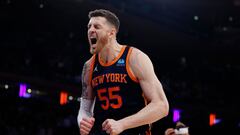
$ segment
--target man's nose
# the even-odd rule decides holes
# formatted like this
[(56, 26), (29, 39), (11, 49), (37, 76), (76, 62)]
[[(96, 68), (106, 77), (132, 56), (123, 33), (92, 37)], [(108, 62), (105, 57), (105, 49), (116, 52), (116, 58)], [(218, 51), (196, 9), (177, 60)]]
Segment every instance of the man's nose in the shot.
[(91, 34), (95, 32), (96, 31), (94, 27), (90, 27), (88, 31), (89, 31), (89, 34)]
[(95, 33), (95, 30), (89, 30), (89, 33), (90, 35)]
[(88, 34), (90, 36), (96, 33), (96, 31), (94, 30), (89, 29)]

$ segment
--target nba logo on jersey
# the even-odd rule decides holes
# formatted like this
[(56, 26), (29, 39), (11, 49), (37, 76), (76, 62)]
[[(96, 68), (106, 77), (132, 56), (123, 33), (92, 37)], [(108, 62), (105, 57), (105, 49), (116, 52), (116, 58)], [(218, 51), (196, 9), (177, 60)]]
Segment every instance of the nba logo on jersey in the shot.
[(98, 66), (97, 64), (96, 67), (95, 67), (93, 72), (97, 72), (98, 70), (97, 66)]
[(119, 59), (116, 65), (119, 66), (125, 66), (125, 60), (123, 59)]

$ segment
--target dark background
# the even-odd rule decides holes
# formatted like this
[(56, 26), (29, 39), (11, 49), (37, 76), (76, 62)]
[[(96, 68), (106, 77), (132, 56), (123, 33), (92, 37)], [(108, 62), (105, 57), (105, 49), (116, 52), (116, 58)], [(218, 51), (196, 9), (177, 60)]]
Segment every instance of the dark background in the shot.
[[(108, 9), (116, 13), (121, 22), (120, 31), (118, 35), (118, 41), (123, 44), (127, 44), (139, 48), (149, 56), (153, 62), (156, 74), (162, 83), (170, 104), (170, 113), (167, 117), (153, 124), (153, 135), (161, 135), (169, 127), (174, 127), (172, 110), (176, 108), (181, 110), (181, 116), (180, 120), (188, 126), (191, 134), (228, 134), (240, 131), (240, 105), (239, 101), (240, 59), (240, 0), (118, 0), (0, 0), (0, 123), (0, 135), (79, 135), (76, 119), (79, 107), (78, 99), (81, 94), (81, 73), (84, 62), (90, 58), (87, 36), (88, 11), (98, 8)], [(20, 83), (26, 83), (28, 87), (32, 89), (32, 98), (22, 98), (18, 97)], [(66, 92), (74, 98), (64, 105), (59, 104), (61, 90)], [(209, 113), (214, 113), (221, 122), (209, 127)]]

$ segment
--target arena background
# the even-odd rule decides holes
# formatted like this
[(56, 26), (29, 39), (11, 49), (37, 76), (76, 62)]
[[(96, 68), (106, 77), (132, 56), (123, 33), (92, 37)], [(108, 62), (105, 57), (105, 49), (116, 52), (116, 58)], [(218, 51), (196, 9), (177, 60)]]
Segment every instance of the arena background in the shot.
[(118, 35), (118, 42), (134, 46), (145, 52), (152, 59), (156, 73), (162, 83), (170, 104), (170, 113), (167, 117), (153, 124), (152, 130), (154, 135), (163, 135), (165, 130), (169, 127), (173, 127), (178, 119), (189, 126), (190, 134), (195, 135), (206, 134), (231, 134), (235, 132), (240, 133), (240, 105), (239, 101), (240, 59), (240, 0), (114, 0), (0, 0), (0, 7), (0, 131), (0, 135), (79, 135), (76, 119), (79, 107), (79, 98), (81, 94), (81, 72), (84, 62), (90, 58), (87, 36), (88, 11), (98, 8), (109, 9), (117, 14), (121, 22), (120, 31)]

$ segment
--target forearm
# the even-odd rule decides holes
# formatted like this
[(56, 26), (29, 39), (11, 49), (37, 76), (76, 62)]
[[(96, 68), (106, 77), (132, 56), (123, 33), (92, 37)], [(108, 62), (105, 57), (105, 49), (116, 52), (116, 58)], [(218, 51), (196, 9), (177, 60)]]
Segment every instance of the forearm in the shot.
[(82, 119), (82, 118), (87, 117), (92, 117), (93, 115), (94, 100), (92, 100), (81, 98), (80, 103), (80, 107), (77, 119), (78, 121), (78, 125)]
[(83, 67), (82, 74), (82, 93), (80, 101), (80, 107), (77, 120), (78, 120), (78, 124), (80, 124), (80, 121), (83, 119), (81, 118), (88, 117), (92, 117), (93, 115), (94, 99), (95, 96), (94, 96), (90, 83), (90, 77), (89, 79), (90, 70), (89, 61), (85, 63)]
[(137, 113), (133, 115), (127, 117), (120, 120), (119, 121), (123, 126), (124, 130), (137, 127), (140, 126), (152, 123), (164, 117), (168, 114), (168, 108), (169, 110), (168, 104), (164, 103), (154, 102), (150, 102), (149, 104)]

